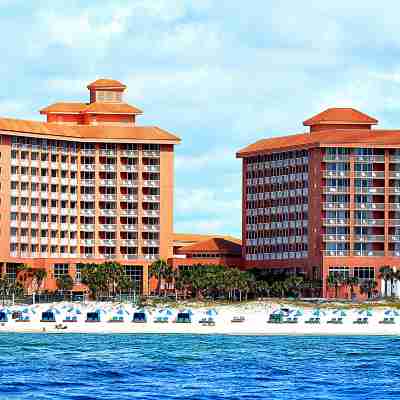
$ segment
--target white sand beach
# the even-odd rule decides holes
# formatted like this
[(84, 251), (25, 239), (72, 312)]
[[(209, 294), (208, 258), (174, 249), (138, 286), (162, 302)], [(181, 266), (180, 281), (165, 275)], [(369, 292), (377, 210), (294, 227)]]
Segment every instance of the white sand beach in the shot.
[[(0, 308), (0, 319), (5, 318), (0, 323), (0, 332), (53, 333), (95, 333), (104, 334), (109, 333), (152, 334), (213, 334), (236, 335), (400, 335), (400, 314), (397, 310), (383, 307), (375, 308), (350, 308), (344, 309), (308, 307), (298, 308), (270, 302), (239, 305), (225, 305), (208, 308), (203, 307), (187, 309), (157, 308), (137, 309), (131, 305), (122, 304), (94, 303), (83, 304), (60, 303), (29, 306), (20, 305)], [(185, 316), (189, 315), (190, 322), (182, 323), (175, 322), (180, 312)], [(98, 314), (99, 322), (87, 322), (87, 313)], [(146, 322), (132, 322), (136, 311), (140, 317), (145, 315)], [(268, 323), (271, 314), (278, 315), (279, 323)], [(44, 316), (55, 318), (50, 322), (41, 321)], [(235, 319), (240, 321), (240, 317), (245, 319), (241, 322), (231, 322)], [(327, 322), (333, 320), (338, 323)]]

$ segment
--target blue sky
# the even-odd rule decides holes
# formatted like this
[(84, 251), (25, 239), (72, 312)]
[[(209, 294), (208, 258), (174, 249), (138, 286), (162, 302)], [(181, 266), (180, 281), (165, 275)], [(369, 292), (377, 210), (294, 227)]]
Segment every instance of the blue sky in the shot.
[(235, 158), (235, 152), (242, 147), (261, 138), (303, 131), (302, 121), (329, 106), (353, 106), (379, 119), (381, 127), (392, 128), (400, 126), (400, 26), (398, 21), (400, 2), (388, 0), (383, 2), (361, 0), (326, 2), (309, 0), (305, 2), (261, 0), (236, 1), (232, 0), (160, 0), (42, 1), (0, 0), (0, 51), (3, 57), (1, 64), (0, 115), (28, 119), (42, 119), (37, 110), (55, 101), (87, 99), (86, 84), (99, 77), (110, 77), (121, 80), (128, 85), (126, 100), (146, 111), (138, 123), (145, 125), (157, 125), (180, 136), (183, 143), (176, 148), (175, 187), (175, 231), (185, 232), (241, 234), (241, 162)]

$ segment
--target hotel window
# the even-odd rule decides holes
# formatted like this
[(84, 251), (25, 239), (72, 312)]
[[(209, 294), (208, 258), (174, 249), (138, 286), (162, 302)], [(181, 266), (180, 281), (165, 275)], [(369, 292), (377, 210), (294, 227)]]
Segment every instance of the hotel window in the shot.
[(375, 278), (375, 272), (373, 267), (355, 267), (353, 272), (354, 276), (355, 277), (359, 278), (361, 280), (374, 280)]
[[(7, 280), (9, 280), (11, 282), (15, 282), (17, 275), (18, 265), (16, 264), (7, 264), (6, 266), (6, 270)], [(12, 250), (14, 251), (18, 250), (16, 248)]]
[(348, 278), (350, 275), (350, 268), (348, 267), (343, 266), (339, 266), (337, 267), (330, 267), (329, 270), (329, 275), (332, 276), (337, 276), (339, 275), (345, 278)]

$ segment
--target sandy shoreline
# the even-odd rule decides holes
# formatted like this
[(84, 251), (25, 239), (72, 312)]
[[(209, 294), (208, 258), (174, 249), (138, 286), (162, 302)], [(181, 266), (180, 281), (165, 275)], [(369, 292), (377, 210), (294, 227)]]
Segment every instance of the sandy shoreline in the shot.
[[(327, 335), (347, 336), (354, 335), (358, 336), (363, 335), (395, 336), (400, 335), (400, 315), (397, 311), (380, 307), (361, 311), (360, 307), (343, 311), (335, 309), (299, 308), (293, 308), (273, 303), (247, 305), (217, 306), (211, 309), (203, 307), (190, 309), (191, 323), (174, 323), (179, 310), (175, 309), (159, 309), (153, 308), (145, 309), (147, 323), (132, 323), (134, 313), (140, 311), (129, 305), (115, 305), (97, 303), (85, 304), (44, 304), (33, 306), (20, 306), (6, 307), (1, 310), (7, 314), (7, 322), (0, 322), (0, 333), (66, 333), (89, 334), (171, 334), (212, 335), (312, 335), (316, 336)], [(284, 309), (284, 320), (296, 315), (297, 323), (267, 323), (271, 314), (281, 313)], [(100, 310), (101, 322), (85, 322), (88, 312), (93, 312)], [(42, 313), (51, 310), (53, 311), (56, 322), (41, 322)], [(12, 318), (12, 313), (17, 311), (23, 312), (22, 316), (29, 317), (29, 322), (18, 322)], [(164, 311), (168, 311), (168, 322), (160, 323), (154, 322)], [(205, 318), (214, 320), (215, 326), (203, 326), (199, 321)], [(316, 324), (305, 323), (314, 316), (319, 313), (320, 323)], [(340, 314), (343, 322), (339, 324), (326, 323), (332, 319)], [(63, 322), (68, 316), (75, 316), (78, 322)], [(244, 322), (232, 322), (233, 317), (244, 316)], [(393, 323), (389, 324), (380, 323), (390, 315)], [(354, 324), (359, 318), (368, 320), (366, 324)], [(124, 322), (107, 322), (115, 319), (118, 314)], [(56, 327), (61, 325), (66, 329), (60, 329)]]

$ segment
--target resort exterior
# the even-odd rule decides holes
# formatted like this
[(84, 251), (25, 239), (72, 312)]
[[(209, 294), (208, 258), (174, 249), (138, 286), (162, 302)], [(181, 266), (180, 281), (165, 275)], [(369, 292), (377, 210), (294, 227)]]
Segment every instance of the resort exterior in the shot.
[(157, 127), (136, 126), (136, 119), (143, 111), (123, 102), (125, 84), (109, 79), (100, 79), (88, 85), (91, 100), (87, 103), (55, 103), (39, 111), (48, 119), (44, 122), (0, 118), (0, 163), (1, 205), (0, 260), (2, 272), (11, 279), (16, 276), (16, 265), (23, 264), (36, 268), (45, 268), (47, 277), (42, 289), (55, 290), (57, 278), (68, 274), (74, 279), (74, 292), (84, 291), (84, 287), (80, 284), (80, 270), (84, 264), (114, 261), (126, 266), (126, 274), (138, 283), (141, 293), (148, 293), (148, 265), (158, 258), (169, 259), (172, 255), (173, 243), (173, 170), (174, 146), (180, 142), (179, 138)]
[(400, 130), (382, 130), (373, 128), (379, 121), (359, 111), (349, 108), (330, 108), (302, 123), (309, 128), (309, 132), (260, 140), (239, 151), (236, 156), (243, 160), (243, 245), (242, 250), (245, 268), (261, 268), (269, 271), (301, 275), (307, 279), (321, 282), (321, 296), (333, 297), (336, 291), (327, 284), (327, 276), (337, 274), (346, 277), (357, 277), (361, 287), (377, 281), (376, 291), (382, 291), (379, 270), (384, 266), (389, 266), (395, 270), (400, 268)]

